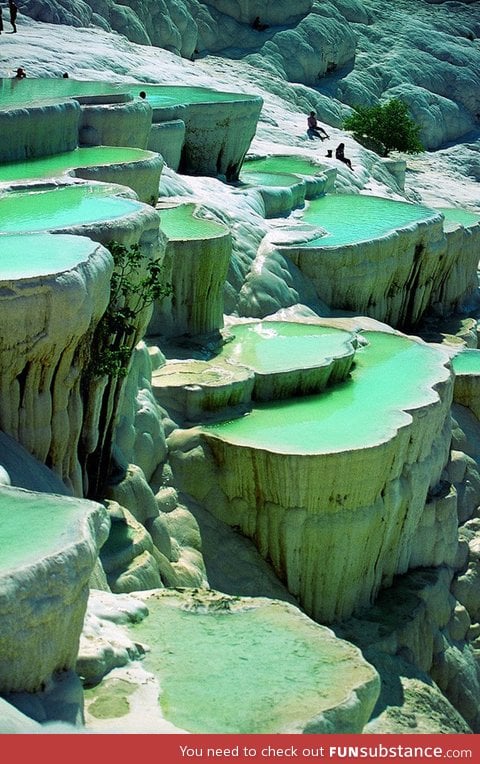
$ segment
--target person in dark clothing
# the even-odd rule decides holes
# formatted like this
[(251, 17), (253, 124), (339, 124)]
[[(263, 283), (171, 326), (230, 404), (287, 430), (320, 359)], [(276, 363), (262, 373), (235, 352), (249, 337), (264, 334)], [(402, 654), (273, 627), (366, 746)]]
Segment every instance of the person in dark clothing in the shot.
[(340, 143), (338, 147), (336, 148), (335, 155), (336, 159), (340, 160), (348, 166), (350, 170), (353, 170), (352, 164), (350, 159), (346, 158), (344, 154), (344, 150), (345, 148), (344, 143)]
[(260, 18), (258, 15), (254, 20), (251, 25), (254, 30), (259, 31), (263, 31), (269, 28), (267, 24), (265, 24), (261, 23)]
[(313, 136), (320, 138), (322, 141), (329, 137), (325, 130), (319, 125), (317, 121), (315, 112), (311, 111), (307, 119), (307, 133), (310, 139), (313, 139)]
[(12, 26), (13, 30), (13, 34), (17, 32), (16, 24), (16, 20), (18, 11), (18, 8), (14, 0), (9, 0), (9, 6), (10, 22)]

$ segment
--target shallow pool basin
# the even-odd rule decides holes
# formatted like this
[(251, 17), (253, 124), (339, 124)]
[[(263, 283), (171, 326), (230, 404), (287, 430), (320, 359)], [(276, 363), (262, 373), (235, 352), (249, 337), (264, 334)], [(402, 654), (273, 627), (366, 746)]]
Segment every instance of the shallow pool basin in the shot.
[(223, 236), (228, 233), (228, 229), (222, 224), (218, 222), (204, 217), (200, 217), (196, 212), (198, 205), (194, 204), (180, 204), (174, 207), (160, 207), (161, 223), (161, 228), (169, 240), (173, 241), (200, 240)]
[(423, 221), (438, 217), (440, 213), (425, 206), (360, 194), (328, 194), (320, 198), (313, 200), (304, 211), (303, 218), (309, 224), (318, 226), (326, 230), (326, 234), (303, 245), (308, 248), (333, 247), (377, 239), (390, 233)]
[(203, 87), (189, 86), (163, 85), (150, 85), (140, 83), (128, 86), (128, 91), (132, 97), (138, 96), (141, 91), (146, 93), (147, 99), (153, 108), (177, 106), (177, 105), (199, 103), (214, 103), (239, 101), (252, 99), (252, 96), (247, 94), (221, 91)]
[(80, 263), (87, 260), (97, 245), (87, 238), (62, 234), (36, 233), (34, 234), (4, 235), (0, 241), (0, 281), (6, 281), (24, 279), (30, 280), (38, 277), (55, 274), (73, 269)]
[(315, 454), (364, 449), (391, 438), (397, 429), (410, 420), (407, 410), (417, 408), (436, 399), (436, 394), (432, 388), (439, 377), (442, 361), (437, 350), (404, 337), (380, 332), (366, 332), (362, 335), (369, 343), (357, 349), (354, 364), (348, 379), (324, 390), (321, 394), (281, 401), (258, 404), (249, 414), (241, 418), (205, 427), (205, 433), (231, 443), (284, 454)]
[(119, 218), (139, 212), (143, 209), (144, 205), (134, 200), (113, 195), (111, 187), (101, 184), (88, 184), (84, 183), (22, 190), (0, 194), (0, 233), (20, 233), (58, 229), (72, 226), (85, 225)]
[(155, 153), (136, 148), (109, 146), (97, 146), (95, 147), (78, 148), (74, 150), (54, 155), (22, 161), (4, 163), (0, 164), (0, 183), (9, 183), (26, 180), (56, 177), (64, 175), (78, 168), (89, 168), (136, 163), (153, 158)]
[(54, 100), (68, 98), (74, 98), (80, 101), (91, 98), (106, 102), (130, 99), (125, 85), (101, 81), (82, 81), (69, 78), (34, 78), (30, 77), (20, 80), (13, 77), (0, 79), (0, 108), (24, 104), (31, 105), (37, 101)]

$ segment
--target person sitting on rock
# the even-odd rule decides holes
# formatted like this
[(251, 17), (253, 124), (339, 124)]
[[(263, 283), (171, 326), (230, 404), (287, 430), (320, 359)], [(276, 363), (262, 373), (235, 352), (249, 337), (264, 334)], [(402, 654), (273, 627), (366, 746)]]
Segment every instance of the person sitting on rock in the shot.
[(344, 143), (340, 143), (338, 147), (336, 148), (335, 155), (336, 159), (341, 161), (346, 164), (349, 168), (351, 170), (353, 170), (352, 164), (350, 159), (346, 158), (344, 154), (344, 150), (345, 148)]
[(320, 138), (322, 141), (329, 137), (325, 130), (319, 125), (317, 121), (315, 112), (311, 111), (307, 119), (307, 133), (309, 138), (313, 140), (313, 136)]
[(254, 30), (259, 31), (263, 31), (269, 28), (267, 24), (262, 24), (258, 15), (254, 20), (251, 25)]

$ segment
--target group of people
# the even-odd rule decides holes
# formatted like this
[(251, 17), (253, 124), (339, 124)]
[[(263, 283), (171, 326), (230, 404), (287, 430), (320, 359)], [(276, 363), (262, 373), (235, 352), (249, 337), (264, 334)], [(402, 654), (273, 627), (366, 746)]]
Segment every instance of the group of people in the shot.
[[(309, 138), (312, 139), (315, 137), (321, 138), (322, 142), (330, 137), (324, 129), (318, 123), (315, 112), (312, 110), (307, 118), (307, 133)], [(340, 143), (335, 150), (335, 158), (348, 166), (350, 170), (353, 170), (351, 160), (344, 155), (345, 147), (344, 143)], [(328, 151), (327, 156), (332, 157), (332, 151)]]
[[(9, 0), (8, 4), (9, 6), (9, 17), (10, 23), (12, 27), (12, 33), (17, 33), (16, 20), (18, 12), (18, 8), (14, 0)], [(0, 35), (4, 28), (3, 23), (2, 10), (0, 6)]]

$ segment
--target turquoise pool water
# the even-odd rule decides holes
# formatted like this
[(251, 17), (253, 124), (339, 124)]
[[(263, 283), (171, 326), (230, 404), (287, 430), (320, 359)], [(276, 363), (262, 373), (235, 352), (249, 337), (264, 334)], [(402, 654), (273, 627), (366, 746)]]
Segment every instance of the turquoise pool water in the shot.
[(51, 177), (62, 175), (75, 168), (128, 163), (150, 158), (153, 153), (135, 148), (122, 148), (111, 146), (102, 146), (98, 147), (78, 148), (72, 151), (45, 157), (15, 162), (0, 164), (0, 182), (10, 182), (20, 180)]
[(325, 639), (320, 630), (307, 620), (293, 619), (287, 610), (266, 605), (236, 612), (215, 610), (203, 613), (167, 606), (164, 600), (150, 597), (147, 602), (150, 615), (140, 623), (130, 626), (129, 631), (132, 640), (150, 646), (144, 660), (145, 669), (158, 677), (161, 689), (159, 701), (164, 717), (179, 727), (193, 733), (273, 733), (297, 722), (315, 718), (322, 710), (345, 701), (360, 672), (365, 675), (365, 668), (356, 668), (352, 676), (352, 647), (338, 640)]
[(290, 322), (262, 322), (254, 324), (240, 324), (231, 328), (234, 339), (223, 347), (219, 359), (245, 365), (252, 369), (261, 373), (275, 372), (319, 366), (328, 358), (346, 354), (347, 344), (352, 338), (351, 334), (340, 329)]
[(108, 190), (98, 186), (81, 184), (69, 186), (61, 186), (44, 190), (27, 190), (0, 194), (0, 233), (17, 233), (52, 229), (67, 226), (92, 223), (121, 217), (138, 211), (144, 206), (134, 200), (113, 196), (107, 196)]
[(459, 223), (467, 226), (480, 222), (480, 215), (465, 209), (459, 208), (434, 208), (443, 214), (447, 222)]
[(176, 207), (160, 209), (161, 229), (170, 240), (203, 239), (214, 237), (227, 233), (227, 228), (219, 223), (214, 221), (195, 216), (194, 212), (196, 208), (196, 204), (181, 204)]
[(57, 234), (40, 233), (38, 234), (6, 235), (0, 239), (0, 281), (24, 278), (32, 278), (56, 273), (72, 269), (81, 262), (86, 261), (97, 245), (86, 237)]
[(61, 497), (57, 499), (51, 495), (45, 496), (25, 493), (20, 496), (7, 491), (0, 491), (0, 520), (1, 528), (0, 561), (0, 575), (14, 568), (26, 566), (46, 556), (61, 553), (72, 540), (72, 524), (85, 516), (85, 509)]
[(248, 415), (241, 418), (205, 427), (205, 432), (219, 437), (228, 442), (267, 450), (278, 453), (313, 454), (364, 448), (385, 440), (400, 425), (409, 420), (403, 409), (414, 408), (437, 399), (437, 394), (430, 388), (440, 379), (444, 379), (448, 372), (444, 369), (445, 357), (435, 349), (401, 336), (378, 332), (366, 332), (361, 335), (368, 340), (369, 345), (357, 349), (350, 378), (319, 394), (297, 399), (258, 404)]
[(321, 173), (324, 168), (304, 157), (292, 155), (276, 155), (258, 159), (246, 160), (242, 167), (242, 173), (262, 172), (269, 173), (275, 172), (284, 173), (291, 173), (312, 176)]
[(328, 235), (320, 237), (301, 246), (311, 248), (337, 246), (375, 239), (394, 231), (423, 220), (428, 220), (439, 216), (439, 212), (424, 206), (366, 195), (328, 194), (310, 202), (302, 214), (305, 222), (324, 228), (328, 231)]
[(480, 350), (472, 349), (464, 349), (452, 358), (452, 365), (456, 374), (480, 374)]
[(100, 81), (81, 81), (69, 78), (36, 78), (28, 77), (22, 80), (18, 80), (12, 77), (0, 79), (0, 107), (20, 103), (31, 104), (36, 101), (79, 96), (118, 95), (128, 92), (128, 88), (124, 85)]
[(244, 174), (241, 179), (246, 183), (269, 187), (291, 187), (300, 183), (300, 179), (293, 175), (285, 173), (275, 172), (262, 172), (252, 171)]
[(257, 97), (241, 93), (237, 93), (218, 91), (207, 88), (191, 86), (159, 85), (150, 85), (139, 83), (137, 84), (128, 86), (128, 92), (133, 96), (138, 96), (139, 92), (144, 91), (147, 95), (148, 102), (154, 107), (171, 106), (176, 105), (196, 103), (208, 103), (250, 100)]

